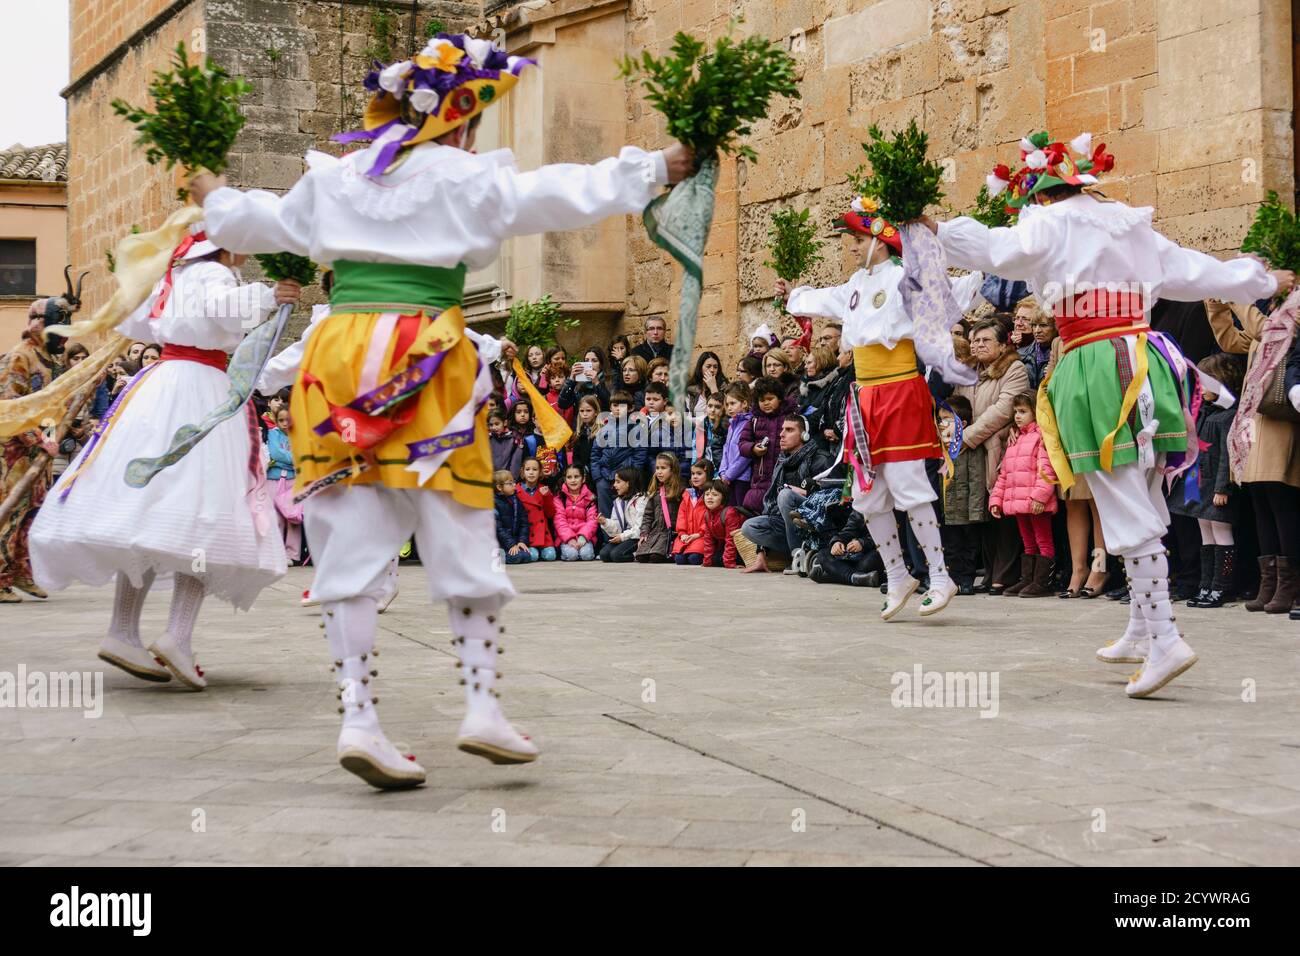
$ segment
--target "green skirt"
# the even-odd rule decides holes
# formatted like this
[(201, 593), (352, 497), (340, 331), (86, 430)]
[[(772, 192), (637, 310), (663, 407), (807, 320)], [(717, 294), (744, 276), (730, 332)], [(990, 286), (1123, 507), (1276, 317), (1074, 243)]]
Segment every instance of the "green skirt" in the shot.
[[(1124, 390), (1121, 385), (1119, 363), (1127, 363), (1127, 347), (1123, 338), (1098, 341), (1075, 348), (1062, 356), (1047, 385), (1047, 393), (1056, 418), (1061, 442), (1074, 473), (1083, 473), (1100, 470), (1100, 449), (1105, 438), (1115, 428), (1122, 407)], [(1179, 385), (1175, 374), (1158, 350), (1147, 341), (1148, 381), (1154, 394), (1157, 429), (1153, 444), (1156, 452), (1186, 451), (1187, 434)], [(1136, 406), (1114, 438), (1112, 468), (1136, 461), (1138, 456), (1132, 424), (1136, 419)]]

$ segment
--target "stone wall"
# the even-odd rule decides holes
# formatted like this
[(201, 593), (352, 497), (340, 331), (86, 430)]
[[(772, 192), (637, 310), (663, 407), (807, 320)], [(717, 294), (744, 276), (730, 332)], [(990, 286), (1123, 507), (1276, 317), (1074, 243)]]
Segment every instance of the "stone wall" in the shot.
[[(1269, 188), (1289, 198), (1294, 190), (1293, 158), (1290, 3), (1280, 0), (819, 0), (633, 0), (629, 12), (628, 50), (664, 53), (678, 29), (713, 38), (725, 30), (729, 16), (744, 14), (740, 30), (785, 39), (799, 66), (802, 99), (778, 102), (750, 139), (760, 158), (756, 165), (724, 159), (718, 207), (707, 253), (698, 345), (720, 351), (729, 362), (744, 351), (749, 331), (773, 317), (769, 296), (774, 275), (762, 265), (770, 211), (777, 206), (809, 207), (824, 228), (851, 198), (846, 176), (860, 164), (869, 124), (895, 129), (915, 118), (930, 135), (932, 155), (950, 165), (944, 205), (955, 212), (968, 209), (992, 164), (1015, 160), (1019, 137), (1043, 128), (1066, 140), (1087, 129), (1116, 153), (1116, 170), (1106, 178), (1106, 193), (1132, 203), (1155, 205), (1157, 226), (1176, 241), (1222, 255), (1238, 247), (1255, 207)], [(645, 317), (662, 314), (675, 324), (678, 272), (641, 232), (633, 232), (625, 331), (639, 331)], [(639, 87), (628, 87), (628, 140), (662, 146), (662, 119), (643, 102)], [(842, 281), (850, 265), (835, 239), (826, 234), (826, 262), (806, 279), (815, 283)]]

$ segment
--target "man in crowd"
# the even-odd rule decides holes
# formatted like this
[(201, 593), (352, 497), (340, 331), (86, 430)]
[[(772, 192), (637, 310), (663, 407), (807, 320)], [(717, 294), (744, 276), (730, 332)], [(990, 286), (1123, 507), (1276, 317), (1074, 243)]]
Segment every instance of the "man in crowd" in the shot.
[(633, 349), (631, 354), (642, 357), (647, 363), (661, 357), (667, 360), (671, 360), (673, 349), (673, 345), (666, 341), (666, 321), (660, 317), (650, 317), (645, 320), (644, 335), (644, 341)]
[(747, 572), (764, 572), (769, 570), (764, 551), (770, 551), (789, 556), (793, 555), (800, 546), (800, 535), (792, 520), (792, 513), (816, 486), (815, 477), (828, 469), (833, 461), (833, 452), (827, 450), (822, 443), (810, 440), (807, 421), (802, 415), (792, 414), (785, 417), (779, 436), (780, 454), (774, 469), (772, 483), (763, 501), (763, 513), (747, 519), (741, 527), (741, 533), (761, 549)]
[(830, 348), (834, 353), (839, 354), (841, 349), (841, 338), (842, 328), (839, 323), (831, 322), (826, 325), (821, 332), (818, 338), (818, 345), (822, 347)]

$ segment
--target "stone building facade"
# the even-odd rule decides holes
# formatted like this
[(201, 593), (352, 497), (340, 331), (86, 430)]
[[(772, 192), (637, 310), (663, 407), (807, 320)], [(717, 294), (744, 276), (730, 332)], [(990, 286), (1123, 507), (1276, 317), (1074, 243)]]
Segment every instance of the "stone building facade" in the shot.
[[(665, 52), (678, 29), (716, 38), (740, 15), (739, 33), (758, 32), (785, 42), (799, 65), (802, 99), (777, 102), (751, 136), (759, 162), (723, 161), (708, 252), (698, 342), (734, 360), (752, 328), (773, 317), (764, 240), (771, 211), (777, 206), (810, 207), (824, 227), (850, 199), (846, 176), (860, 164), (868, 125), (894, 128), (916, 117), (950, 172), (945, 205), (966, 210), (992, 164), (1013, 160), (1019, 137), (1044, 127), (1063, 140), (1088, 129), (1117, 155), (1107, 194), (1156, 209), (1157, 226), (1173, 239), (1221, 255), (1237, 248), (1257, 204), (1271, 188), (1290, 201), (1295, 189), (1293, 0), (741, 0), (424, 0), (416, 4), (416, 39), (435, 18), (451, 29), (469, 28), (541, 63), (484, 122), (479, 148), (510, 145), (524, 168), (556, 161), (595, 161), (627, 142), (654, 148), (665, 144), (663, 122), (635, 87), (616, 78), (616, 62), (624, 53)], [(357, 126), (363, 102), (356, 95), (369, 53), (386, 45), (398, 56), (410, 45), (412, 3), (375, 0), (73, 0), (69, 186), (70, 254), (76, 263), (96, 262), (133, 223), (156, 223), (173, 201), (170, 177), (145, 165), (126, 126), (107, 106), (115, 95), (143, 102), (148, 77), (178, 41), (205, 43), (210, 55), (257, 85), (229, 173), (237, 185), (284, 189), (299, 175), (305, 148), (333, 149), (328, 135)], [(499, 320), (511, 299), (549, 293), (585, 320), (570, 346), (605, 340), (613, 330), (639, 332), (647, 316), (675, 317), (680, 273), (630, 217), (586, 230), (510, 242), (498, 266), (472, 278), (469, 313), (479, 321)], [(809, 281), (841, 281), (849, 264), (829, 234), (826, 260)], [(108, 275), (100, 269), (88, 284), (90, 303), (102, 302)]]

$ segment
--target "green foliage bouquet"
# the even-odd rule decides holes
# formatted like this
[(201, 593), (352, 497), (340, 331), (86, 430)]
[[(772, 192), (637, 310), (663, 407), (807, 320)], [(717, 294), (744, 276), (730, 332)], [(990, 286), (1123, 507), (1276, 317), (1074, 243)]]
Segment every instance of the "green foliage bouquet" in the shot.
[[(735, 153), (752, 162), (757, 160), (757, 153), (747, 145), (736, 147), (736, 139), (750, 134), (752, 122), (767, 115), (769, 99), (776, 94), (798, 98), (793, 57), (765, 37), (753, 36), (736, 43), (730, 34), (716, 40), (711, 52), (705, 42), (678, 31), (668, 56), (656, 57), (646, 50), (639, 60), (625, 56), (619, 68), (623, 77), (640, 76), (647, 100), (667, 118), (667, 133), (694, 150), (697, 165), (719, 153)], [(740, 19), (732, 20), (733, 29)]]
[(259, 254), (255, 257), (267, 278), (276, 282), (284, 280), (295, 281), (302, 286), (310, 285), (315, 280), (318, 268), (316, 263), (306, 257), (288, 253), (276, 253), (272, 254)]
[(512, 303), (505, 331), (506, 335), (522, 352), (535, 345), (544, 349), (557, 345), (557, 331), (562, 328), (569, 329), (578, 327), (579, 320), (577, 316), (566, 317), (562, 314), (560, 305), (553, 301), (549, 293), (534, 301), (520, 300)]
[(878, 203), (879, 213), (886, 221), (898, 225), (920, 218), (928, 205), (937, 204), (944, 194), (939, 186), (943, 175), (942, 166), (927, 159), (928, 137), (912, 120), (906, 129), (888, 138), (874, 123), (868, 130), (872, 142), (861, 144), (872, 169), (870, 175), (864, 173), (861, 167), (849, 176), (849, 182), (859, 195), (873, 197)]
[[(805, 209), (799, 212), (789, 209), (780, 209), (772, 211), (768, 239), (769, 258), (762, 263), (776, 272), (777, 277), (793, 283), (824, 260), (816, 239), (817, 228), (815, 223), (809, 221), (811, 210)], [(784, 311), (783, 301), (778, 297), (774, 302), (779, 311)]]
[[(146, 158), (150, 164), (164, 162), (167, 170), (178, 164), (188, 171), (205, 170), (218, 175), (226, 168), (228, 154), (246, 119), (239, 111), (239, 99), (253, 89), (242, 77), (231, 78), (225, 70), (208, 59), (203, 66), (189, 62), (183, 43), (177, 45), (170, 72), (158, 71), (148, 87), (154, 103), (154, 112), (133, 106), (121, 99), (112, 100), (113, 110), (132, 124), (139, 133), (137, 144), (146, 147)], [(179, 198), (187, 199), (188, 191), (181, 188)]]
[(1257, 211), (1256, 216), (1241, 245), (1242, 252), (1256, 253), (1269, 263), (1270, 268), (1300, 271), (1300, 226), (1295, 215), (1282, 204), (1276, 192), (1270, 190), (1265, 201)]
[(981, 187), (977, 195), (974, 209), (969, 213), (970, 217), (991, 228), (1011, 226), (1012, 221), (1012, 215), (1008, 213), (1004, 199), (1000, 196), (991, 196), (987, 185)]

